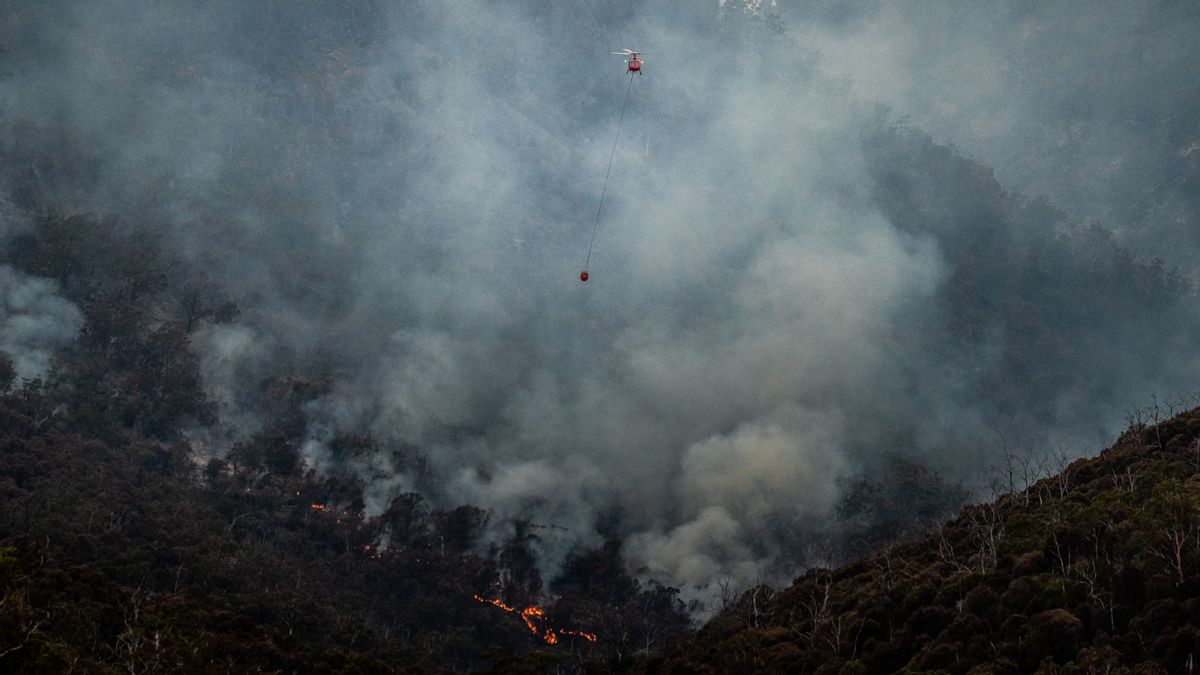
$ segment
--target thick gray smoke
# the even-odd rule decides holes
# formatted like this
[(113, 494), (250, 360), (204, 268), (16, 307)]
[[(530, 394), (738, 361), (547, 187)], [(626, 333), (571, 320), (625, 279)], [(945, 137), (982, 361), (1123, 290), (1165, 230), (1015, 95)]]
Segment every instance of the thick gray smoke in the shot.
[[(11, 359), (17, 381), (27, 378), (41, 378), (47, 375), (54, 354), (73, 340), (83, 325), (83, 316), (74, 304), (59, 294), (59, 289), (54, 281), (29, 276), (7, 264), (0, 266), (0, 352)], [(0, 196), (0, 246), (27, 232), (32, 226), (28, 218), (7, 199)]]
[(1194, 82), (1200, 5), (1172, 0), (1133, 2), (1102, 0), (1084, 9), (1069, 2), (958, 3), (953, 6), (907, 1), (870, 4), (790, 3), (795, 34), (823, 53), (822, 72), (845, 80), (858, 98), (886, 102), (943, 142), (952, 143), (997, 169), (1001, 182), (1032, 195), (1044, 194), (1080, 219), (1099, 219), (1133, 249), (1196, 270), (1193, 253), (1200, 240), (1195, 220), (1200, 198), (1200, 119), (1190, 112), (1200, 106), (1200, 90)]
[[(333, 390), (308, 404), (306, 458), (316, 468), (338, 462), (329, 441), (355, 431), (420, 448), (439, 480), (423, 486), (431, 498), (558, 526), (541, 540), (547, 566), (599, 538), (600, 521), (627, 537), (631, 562), (645, 573), (697, 588), (728, 575), (742, 583), (785, 578), (807, 559), (801, 535), (832, 514), (842, 479), (876, 469), (890, 452), (912, 455), (960, 479), (995, 461), (997, 436), (1041, 450), (1063, 442), (1074, 452), (1094, 450), (1148, 392), (1190, 388), (1200, 365), (1191, 337), (1197, 315), (1187, 286), (1162, 268), (1146, 266), (1051, 206), (1006, 192), (985, 167), (994, 151), (1013, 175), (1037, 160), (1020, 188), (1074, 205), (1088, 194), (1051, 179), (1078, 157), (1050, 152), (1028, 131), (1065, 125), (1066, 112), (1040, 106), (1036, 86), (998, 111), (1004, 127), (979, 143), (980, 116), (1021, 59), (1008, 39), (1039, 20), (1061, 28), (1069, 4), (1002, 17), (963, 8), (949, 23), (918, 7), (785, 5), (713, 3), (278, 2), (230, 0), (202, 3), (30, 2), (4, 32), (6, 149), (39, 170), (39, 185), (59, 203), (157, 226), (173, 247), (225, 285), (243, 306), (237, 323), (201, 326), (191, 337), (225, 425), (246, 436), (265, 423), (254, 398), (264, 377), (288, 373), (331, 377)], [(646, 73), (634, 79), (587, 285), (578, 281), (627, 79), (612, 49), (645, 49)], [(359, 466), (374, 513), (419, 481), (382, 457)], [(1169, 43), (1177, 80), (1197, 54), (1195, 33), (1173, 24), (1138, 40)], [(976, 152), (976, 165), (877, 111), (876, 100)], [(1039, 43), (1033, 67), (1051, 84), (1091, 73)], [(1109, 113), (1105, 147), (1136, 153), (1154, 118), (1122, 128)], [(1127, 65), (1130, 97), (1159, 71)], [(1195, 203), (1195, 187), (1180, 186), (1171, 209)], [(1060, 48), (1092, 49), (1091, 27)], [(931, 45), (927, 31), (957, 35)], [(1115, 25), (1091, 18), (1100, 34)]]
[(0, 265), (0, 351), (11, 357), (17, 378), (38, 378), (46, 375), (55, 352), (73, 340), (83, 324), (82, 314), (74, 304), (58, 295), (56, 286), (52, 281), (30, 277), (6, 265)]

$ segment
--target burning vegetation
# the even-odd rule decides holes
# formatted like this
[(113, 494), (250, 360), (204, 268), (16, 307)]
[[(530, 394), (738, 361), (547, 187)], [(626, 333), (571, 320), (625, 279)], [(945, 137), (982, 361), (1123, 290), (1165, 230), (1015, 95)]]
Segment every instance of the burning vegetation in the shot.
[(492, 605), (520, 617), (530, 631), (547, 643), (553, 645), (558, 643), (561, 636), (579, 636), (592, 643), (597, 642), (597, 636), (593, 633), (551, 627), (544, 610), (535, 606), (530, 606), (520, 610), (507, 605), (498, 599), (487, 599), (477, 594), (473, 598), (479, 602)]

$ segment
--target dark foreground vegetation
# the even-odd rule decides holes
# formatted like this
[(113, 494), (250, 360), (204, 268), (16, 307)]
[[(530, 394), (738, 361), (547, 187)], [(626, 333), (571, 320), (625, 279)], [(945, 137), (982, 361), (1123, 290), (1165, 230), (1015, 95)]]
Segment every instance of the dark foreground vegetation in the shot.
[[(84, 328), (45, 381), (14, 382), (11, 364), (1, 358), (0, 445), (0, 662), (6, 672), (585, 672), (720, 673), (745, 672), (891, 672), (1006, 673), (1189, 672), (1200, 645), (1200, 411), (1163, 421), (1138, 419), (1112, 448), (996, 500), (967, 508), (940, 531), (832, 570), (811, 570), (786, 590), (752, 589), (694, 634), (675, 589), (641, 585), (626, 573), (618, 541), (570, 558), (560, 579), (542, 580), (534, 563), (538, 526), (516, 522), (507, 542), (479, 546), (489, 514), (472, 506), (438, 510), (413, 493), (398, 496), (379, 517), (365, 518), (362, 487), (349, 473), (314, 474), (301, 464), (296, 445), (305, 424), (298, 408), (328, 385), (319, 378), (277, 378), (262, 383), (272, 413), (261, 433), (236, 445), (228, 457), (198, 463), (199, 450), (179, 430), (206, 424), (215, 414), (200, 388), (196, 360), (187, 347), (190, 326), (237, 315), (238, 307), (147, 242), (91, 220), (43, 214), (38, 229), (15, 243), (23, 271), (55, 279), (84, 312)], [(925, 486), (935, 497), (909, 509), (937, 516), (949, 489), (920, 468), (897, 462), (894, 473), (910, 483), (889, 497), (889, 485), (866, 482), (851, 486), (851, 517)], [(384, 452), (419, 475), (420, 453), (413, 448), (383, 446), (369, 437), (345, 437), (330, 445), (341, 463)], [(556, 597), (533, 622), (474, 597), (500, 601), (516, 611), (543, 601)], [(860, 533), (875, 546), (887, 539), (865, 527)]]
[[(618, 542), (573, 556), (551, 589), (533, 563), (538, 526), (513, 522), (509, 539), (491, 545), (479, 541), (491, 514), (473, 506), (435, 509), (414, 492), (398, 496), (376, 517), (364, 518), (363, 485), (352, 473), (335, 470), (318, 475), (302, 466), (297, 447), (305, 429), (300, 407), (329, 385), (321, 378), (280, 377), (262, 382), (269, 415), (260, 434), (236, 444), (228, 455), (204, 461), (203, 443), (183, 433), (210, 424), (217, 413), (201, 391), (196, 359), (188, 348), (191, 329), (236, 316), (239, 308), (195, 272), (164, 254), (151, 240), (86, 216), (62, 217), (42, 211), (35, 229), (11, 243), (9, 260), (25, 273), (53, 279), (84, 314), (84, 328), (43, 380), (14, 381), (12, 362), (0, 353), (0, 584), (0, 671), (20, 673), (102, 672), (123, 673), (217, 672), (382, 673), (397, 672), (541, 672), (553, 666), (571, 671), (606, 663), (629, 664), (633, 653), (685, 631), (691, 624), (674, 589), (640, 584), (625, 572)], [(370, 437), (344, 437), (331, 443), (334, 466), (386, 453), (395, 466), (418, 466), (422, 460), (414, 448), (384, 447)], [(520, 610), (542, 602), (550, 589), (556, 599), (530, 620), (476, 599), (476, 595)]]
[(838, 568), (811, 570), (779, 594), (763, 589), (747, 594), (734, 608), (667, 652), (646, 661), (650, 673), (1063, 673), (1193, 673), (1200, 650), (1200, 409), (1157, 424), (1135, 421), (1114, 446), (1095, 458), (1076, 461), (1063, 471), (989, 503), (970, 506), (938, 532)]
[[(569, 557), (559, 578), (542, 579), (535, 561), (542, 524), (506, 522), (508, 537), (485, 539), (493, 515), (471, 505), (437, 508), (415, 492), (402, 493), (369, 518), (359, 468), (383, 456), (395, 473), (424, 480), (422, 450), (356, 434), (334, 438), (321, 473), (301, 462), (300, 445), (309, 434), (305, 405), (329, 392), (338, 378), (317, 352), (262, 380), (248, 405), (261, 430), (234, 443), (221, 435), (221, 413), (205, 395), (192, 342), (197, 332), (254, 310), (254, 297), (232, 297), (192, 261), (177, 259), (148, 234), (156, 223), (128, 224), (81, 214), (53, 199), (46, 184), (84, 182), (94, 169), (65, 146), (65, 136), (33, 125), (20, 133), (37, 154), (5, 153), (8, 205), (29, 225), (4, 241), (2, 262), (31, 277), (50, 280), (83, 314), (82, 331), (56, 358), (45, 380), (15, 381), (12, 365), (0, 354), (0, 671), (145, 673), (634, 672), (668, 673), (815, 672), (1081, 673), (1192, 672), (1200, 642), (1200, 414), (1136, 421), (1113, 448), (1021, 489), (1027, 470), (994, 502), (969, 507), (936, 534), (920, 535), (966, 499), (963, 491), (900, 455), (877, 475), (850, 482), (831, 539), (849, 565), (810, 571), (787, 590), (750, 589), (695, 633), (676, 589), (640, 583), (627, 572), (616, 530), (604, 546)], [(1172, 270), (1136, 259), (1099, 226), (1075, 227), (1046, 203), (1005, 193), (989, 172), (918, 133), (887, 129), (863, 139), (875, 165), (875, 201), (898, 229), (939, 243), (950, 276), (922, 321), (946, 326), (951, 342), (936, 352), (953, 373), (975, 372), (1005, 335), (996, 363), (972, 385), (1003, 412), (1047, 426), (1065, 382), (1097, 401), (1146, 372), (1164, 372), (1196, 335), (1193, 288)], [(272, 282), (294, 297), (338, 296), (302, 257)], [(781, 534), (805, 549), (812, 531)], [(1113, 326), (1112, 316), (1150, 317)], [(888, 547), (899, 536), (924, 538)]]
[[(673, 589), (641, 586), (625, 572), (617, 542), (572, 559), (552, 590), (562, 595), (534, 635), (520, 618), (472, 597), (478, 592), (520, 608), (543, 597), (529, 544), (537, 528), (518, 526), (511, 541), (483, 556), (472, 553), (488, 514), (470, 506), (440, 511), (411, 493), (396, 499), (380, 518), (363, 519), (360, 485), (303, 472), (285, 436), (264, 433), (224, 460), (197, 466), (184, 440), (152, 433), (204, 413), (202, 399), (189, 394), (195, 370), (186, 351), (163, 347), (162, 336), (183, 328), (169, 322), (152, 329), (163, 352), (134, 359), (164, 388), (143, 394), (115, 352), (91, 341), (97, 329), (86, 330), (73, 356), (76, 376), (16, 384), (0, 400), (0, 656), (5, 672), (549, 672), (753, 673), (760, 672), (1132, 673), (1189, 672), (1200, 644), (1200, 410), (1158, 423), (1135, 422), (1111, 449), (990, 503), (970, 506), (939, 532), (832, 570), (813, 569), (784, 591), (755, 588), (693, 635)], [(281, 400), (303, 399), (314, 383), (273, 383)], [(347, 454), (386, 451), (365, 438), (345, 438), (337, 448)], [(558, 644), (545, 644), (546, 629), (558, 631)], [(569, 630), (595, 631), (595, 644)], [(175, 402), (155, 408), (139, 396)]]
[[(353, 486), (240, 466), (235, 474), (210, 465), (202, 482), (182, 445), (143, 440), (113, 445), (79, 433), (36, 381), (0, 399), (0, 534), (0, 662), (5, 672), (437, 672), (487, 669), (492, 660), (509, 670), (526, 663), (579, 665), (629, 655), (646, 640), (644, 628), (666, 636), (688, 625), (672, 590), (642, 588), (625, 574), (617, 548), (605, 548), (574, 560), (564, 581), (572, 592), (551, 607), (539, 627), (557, 630), (558, 645), (546, 645), (516, 617), (472, 599), (478, 592), (514, 603), (533, 603), (540, 590), (531, 556), (518, 539), (488, 558), (468, 553), (487, 514), (470, 506), (445, 511), (430, 508), (414, 495), (399, 497), (381, 517), (365, 521), (352, 502)], [(582, 626), (602, 634), (596, 644), (565, 632)], [(387, 551), (372, 550), (385, 533), (391, 537)], [(502, 572), (507, 582), (498, 594)]]

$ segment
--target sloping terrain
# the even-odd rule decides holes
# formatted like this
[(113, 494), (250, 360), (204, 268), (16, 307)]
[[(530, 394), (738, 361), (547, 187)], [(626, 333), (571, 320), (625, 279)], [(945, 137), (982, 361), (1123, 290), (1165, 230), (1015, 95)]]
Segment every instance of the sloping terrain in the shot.
[[(1194, 227), (1200, 159), (1192, 73), (1200, 15), (1147, 0), (1082, 16), (1066, 3), (932, 14), (915, 2), (896, 10), (754, 0), (642, 3), (329, 0), (80, 3), (8, 3), (0, 29), (0, 449), (0, 672), (884, 672), (1191, 671), (1194, 665), (1197, 442), (1181, 403), (1143, 415), (1108, 454), (1077, 464), (1009, 453), (1015, 446), (1092, 452), (1116, 436), (1127, 404), (1200, 381)], [(971, 498), (999, 437), (1007, 464), (992, 496), (928, 539)], [(607, 53), (622, 47), (647, 48), (648, 68), (635, 80)], [(584, 245), (599, 225), (591, 284), (575, 282)], [(851, 61), (867, 80), (841, 81), (838, 53)], [(941, 64), (997, 92), (962, 86)]]
[[(239, 311), (221, 293), (145, 239), (87, 217), (62, 218), (47, 212), (35, 232), (13, 246), (25, 270), (50, 278), (82, 309), (83, 329), (55, 358), (48, 378), (17, 381), (11, 358), (0, 354), (0, 671), (50, 673), (290, 672), (337, 673), (543, 670), (556, 664), (571, 670), (623, 657), (685, 630), (690, 623), (674, 589), (641, 584), (625, 573), (619, 542), (570, 557), (549, 605), (533, 554), (540, 526), (514, 522), (511, 538), (493, 543), (481, 539), (491, 513), (470, 505), (438, 509), (413, 492), (398, 495), (379, 513), (366, 517), (362, 481), (346, 471), (313, 472), (296, 454), (303, 423), (299, 408), (329, 385), (325, 381), (283, 376), (262, 382), (263, 395), (275, 406), (261, 431), (223, 456), (203, 462), (202, 443), (184, 432), (212, 418), (213, 406), (201, 391), (188, 334), (199, 318), (221, 322)], [(421, 453), (360, 435), (336, 439), (333, 460), (352, 464), (385, 452), (394, 465), (420, 467)]]
[(1061, 472), (989, 503), (969, 506), (939, 532), (832, 570), (814, 569), (774, 596), (764, 589), (746, 594), (737, 605), (670, 652), (647, 661), (647, 673), (794, 673), (937, 672), (954, 673), (1155, 673), (1192, 672), (1200, 645), (1200, 410), (1193, 410), (1156, 425), (1135, 421), (1114, 445), (1094, 458), (1075, 461)]

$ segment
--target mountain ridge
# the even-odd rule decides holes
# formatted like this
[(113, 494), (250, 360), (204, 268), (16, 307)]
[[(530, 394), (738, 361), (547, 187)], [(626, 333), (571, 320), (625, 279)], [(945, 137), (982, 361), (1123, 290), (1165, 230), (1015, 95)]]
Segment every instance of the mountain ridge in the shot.
[(646, 661), (647, 673), (785, 672), (810, 673), (922, 672), (927, 673), (1150, 673), (1189, 672), (1200, 645), (1200, 408), (1157, 423), (1146, 423), (1139, 414), (1116, 442), (1097, 456), (1074, 461), (1062, 471), (992, 501), (969, 506), (937, 532), (902, 543), (836, 569), (811, 569), (783, 591), (754, 590), (686, 641)]

